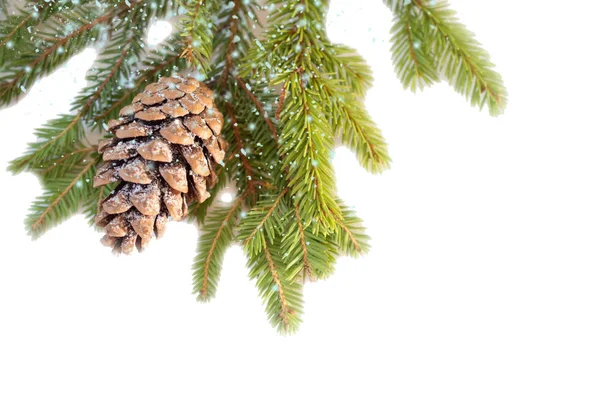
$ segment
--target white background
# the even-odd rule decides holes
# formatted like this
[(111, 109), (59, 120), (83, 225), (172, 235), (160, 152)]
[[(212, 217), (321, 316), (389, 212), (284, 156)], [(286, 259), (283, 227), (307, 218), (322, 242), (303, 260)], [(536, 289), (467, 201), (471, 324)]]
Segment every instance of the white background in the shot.
[(191, 292), (190, 265), (196, 249), (197, 232), (192, 225), (170, 223), (165, 239), (155, 241), (144, 254), (117, 258), (97, 242), (100, 236), (78, 215), (33, 243), (25, 233), (23, 223), (29, 204), (41, 191), (36, 178), (27, 174), (13, 176), (4, 171), (8, 161), (23, 152), (37, 125), (69, 108), (95, 55), (90, 49), (38, 85), (19, 104), (0, 112), (2, 139), (0, 147), (0, 235), (0, 397), (348, 397), (600, 397), (600, 174), (598, 25), (599, 6), (593, 1), (450, 1), (462, 19), (491, 53), (509, 89), (510, 103), (505, 115), (495, 119), (472, 108), (444, 82), (417, 95), (403, 90), (394, 75), (387, 49), (391, 16), (379, 2), (333, 0), (327, 26), (331, 39), (356, 47), (372, 66), (377, 80), (366, 101), (388, 142), (394, 161), (391, 171), (375, 177), (362, 170), (347, 149), (338, 150), (335, 160), (340, 195), (362, 215), (373, 239), (370, 255), (357, 260), (341, 258), (331, 279), (306, 286), (304, 324), (293, 337), (280, 337), (268, 324), (239, 246), (228, 250), (217, 298), (209, 304), (197, 303)]

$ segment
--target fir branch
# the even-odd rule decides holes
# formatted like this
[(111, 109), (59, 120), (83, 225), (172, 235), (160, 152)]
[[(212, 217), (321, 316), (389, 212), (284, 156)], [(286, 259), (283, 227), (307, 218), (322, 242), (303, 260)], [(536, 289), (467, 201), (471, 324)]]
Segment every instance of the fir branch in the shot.
[[(294, 221), (296, 225), (299, 239), (286, 239), (289, 241), (299, 241), (300, 245), (299, 245), (302, 256), (302, 269), (304, 273), (304, 278), (308, 277), (309, 279), (313, 280), (314, 274), (312, 271), (308, 253), (308, 246), (307, 242), (306, 233), (298, 207), (295, 203), (294, 205), (294, 213), (295, 217)], [(287, 237), (293, 236), (292, 234), (288, 233)]]
[(506, 106), (507, 94), (503, 84), (502, 76), (493, 69), (495, 65), (491, 61), (489, 55), (474, 38), (474, 34), (458, 21), (456, 14), (449, 6), (446, 0), (440, 0), (433, 3), (426, 3), (421, 0), (412, 0), (412, 4), (420, 10), (423, 16), (423, 23), (432, 30), (428, 33), (432, 38), (432, 50), (436, 57), (436, 62), (439, 70), (444, 74), (456, 91), (468, 98), (472, 105), (481, 108), (486, 104), (491, 115), (500, 115)]
[(226, 121), (222, 133), (227, 140), (232, 143), (228, 151), (225, 164), (230, 180), (236, 183), (239, 194), (245, 198), (245, 205), (252, 207), (256, 202), (258, 197), (258, 190), (264, 186), (263, 180), (266, 176), (263, 170), (268, 161), (263, 157), (253, 155), (253, 146), (261, 156), (271, 153), (261, 144), (261, 138), (254, 135), (262, 131), (263, 118), (259, 122), (252, 108), (253, 104), (250, 97), (246, 96), (238, 83), (237, 67), (239, 60), (239, 54), (244, 53), (254, 40), (251, 26), (255, 21), (255, 2), (236, 0), (222, 5), (215, 19), (214, 25), (219, 25), (213, 44), (214, 65), (222, 65), (222, 68), (215, 68), (210, 79), (216, 83), (217, 103), (220, 108), (225, 110)]
[(356, 50), (347, 46), (340, 44), (334, 44), (328, 43), (323, 46), (323, 53), (331, 67), (331, 71), (334, 72), (337, 78), (345, 82), (355, 97), (364, 97), (366, 93), (373, 85), (373, 78), (371, 69), (363, 57), (357, 54)]
[(302, 288), (299, 282), (289, 277), (279, 249), (280, 245), (276, 242), (271, 244), (267, 240), (263, 240), (261, 250), (249, 256), (248, 266), (250, 270), (249, 277), (256, 280), (256, 285), (266, 306), (266, 312), (271, 324), (278, 329), (281, 333), (290, 334), (297, 331), (301, 322), (301, 318), (303, 302), (302, 297)]
[(105, 88), (111, 83), (120, 79), (121, 66), (131, 50), (130, 45), (133, 41), (133, 35), (127, 42), (117, 59), (111, 58), (112, 66), (99, 75), (94, 75), (95, 85), (86, 88), (76, 100), (74, 106), (77, 107), (79, 102), (84, 101), (75, 116), (63, 115), (56, 119), (51, 121), (43, 128), (37, 129), (35, 133), (38, 137), (38, 141), (30, 144), (26, 154), (11, 162), (9, 170), (16, 173), (28, 169), (36, 169), (42, 166), (58, 152), (62, 152), (85, 134), (83, 122), (84, 118), (93, 118), (95, 110), (103, 106), (103, 97), (105, 93)]
[(185, 43), (181, 56), (197, 67), (202, 74), (206, 75), (210, 69), (210, 63), (212, 51), (212, 45), (213, 35), (212, 24), (209, 17), (210, 15), (204, 0), (191, 0), (184, 3), (187, 13), (182, 19), (182, 31), (181, 35), (184, 39)]
[(305, 87), (302, 76), (295, 72), (285, 86), (289, 94), (282, 116), (281, 146), (279, 152), (287, 167), (288, 185), (295, 200), (306, 219), (311, 221), (313, 231), (318, 234), (320, 230), (326, 232), (334, 228), (334, 217), (339, 215), (339, 209), (334, 199), (336, 190), (334, 173), (330, 158), (334, 145), (332, 127), (325, 118), (321, 103), (327, 96), (319, 86), (312, 88)]
[(40, 176), (45, 180), (50, 181), (62, 177), (70, 171), (74, 167), (79, 164), (87, 162), (91, 153), (96, 150), (94, 147), (84, 146), (81, 142), (74, 146), (73, 151), (62, 154), (53, 161), (49, 161), (48, 165), (45, 169), (37, 170)]
[[(14, 36), (19, 37), (23, 35), (23, 31), (25, 27), (29, 25), (34, 18), (34, 14), (30, 13), (26, 13), (22, 12), (18, 16), (14, 16), (8, 17), (6, 21), (2, 21), (0, 37), (2, 37), (2, 40), (0, 40), (0, 49), (4, 49)], [(14, 43), (11, 43), (11, 46), (14, 46)]]
[(27, 170), (35, 170), (41, 168), (45, 168), (48, 162), (50, 162), (65, 151), (65, 149), (69, 150), (73, 142), (79, 140), (84, 134), (84, 126), (82, 120), (83, 115), (81, 112), (74, 116), (70, 115), (60, 115), (55, 119), (51, 120), (41, 127), (35, 130), (35, 135), (39, 138), (36, 142), (29, 144), (27, 151), (24, 155), (10, 162), (8, 170), (14, 173), (18, 173)]
[[(4, 72), (3, 81), (0, 85), (0, 105), (6, 105), (27, 91), (37, 79), (51, 72), (72, 56), (83, 49), (98, 37), (99, 31), (97, 27), (115, 16), (116, 11), (110, 11), (98, 17), (94, 17), (96, 10), (92, 7), (82, 6), (61, 14), (63, 18), (79, 21), (79, 17), (72, 16), (73, 14), (78, 16), (82, 14), (94, 18), (85, 23), (81, 23), (79, 27), (55, 40), (52, 45), (46, 47), (40, 53), (34, 52), (25, 54), (12, 62)], [(55, 29), (57, 35), (65, 28), (57, 21)]]
[(405, 88), (410, 88), (413, 92), (418, 89), (422, 90), (425, 86), (429, 86), (435, 82), (439, 81), (438, 72), (436, 68), (435, 62), (430, 51), (430, 44), (431, 38), (428, 37), (429, 30), (426, 23), (424, 14), (416, 7), (412, 3), (408, 3), (404, 7), (397, 9), (394, 15), (394, 23), (391, 31), (392, 37), (392, 59), (398, 76)]
[(197, 255), (192, 266), (194, 286), (193, 290), (199, 301), (207, 301), (215, 296), (217, 284), (220, 276), (225, 251), (234, 240), (234, 228), (241, 209), (243, 198), (239, 197), (230, 207), (225, 207), (213, 209), (204, 224), (203, 228), (203, 232), (199, 240), (198, 246)]
[(281, 202), (288, 191), (286, 187), (276, 198), (268, 198), (258, 203), (257, 206), (250, 211), (240, 226), (240, 234), (239, 238), (246, 250), (252, 255), (259, 253), (264, 245), (263, 241), (268, 238), (272, 243), (280, 228), (277, 220), (282, 218), (284, 213), (283, 207)]
[[(70, 1), (58, 2), (54, 1), (48, 2), (39, 2), (32, 5), (32, 9), (29, 10), (15, 9), (13, 15), (8, 15), (8, 9), (5, 10), (5, 19), (0, 21), (0, 71), (4, 68), (16, 57), (28, 52), (32, 49), (31, 45), (38, 34), (37, 29), (33, 30), (57, 13), (67, 10), (73, 7), (73, 3)], [(6, 0), (2, 0), (0, 4), (7, 4)]]
[(336, 244), (340, 252), (353, 257), (357, 257), (368, 252), (370, 247), (368, 242), (369, 238), (364, 227), (361, 219), (356, 215), (354, 211), (347, 207), (339, 198), (338, 201), (343, 216), (336, 218), (337, 229), (335, 234), (330, 235), (331, 241)]
[(283, 258), (286, 262), (286, 267), (289, 272), (290, 277), (297, 278), (301, 277), (302, 281), (311, 280), (324, 279), (333, 273), (334, 269), (334, 264), (337, 252), (337, 247), (328, 239), (321, 235), (314, 234), (306, 228), (305, 223), (302, 218), (301, 213), (297, 205), (294, 205), (294, 207), (285, 218), (287, 221), (284, 237), (282, 239), (282, 246)]
[(339, 103), (337, 108), (339, 113), (339, 117), (338, 122), (340, 127), (338, 134), (342, 138), (342, 143), (354, 152), (360, 164), (368, 171), (376, 173), (384, 171), (390, 167), (391, 159), (387, 149), (387, 144), (380, 130), (364, 108), (364, 103), (352, 97), (352, 93), (348, 93)]
[(244, 217), (239, 229), (239, 239), (248, 257), (248, 266), (250, 270), (250, 277), (256, 280), (256, 284), (266, 306), (266, 311), (270, 321), (280, 332), (289, 333), (296, 331), (300, 323), (300, 317), (302, 310), (301, 286), (295, 275), (291, 273), (284, 258), (283, 247), (280, 237), (282, 232), (281, 227), (288, 210), (284, 202), (284, 198), (287, 193), (287, 188), (276, 197), (269, 197), (261, 201)]
[(44, 232), (53, 226), (63, 221), (78, 211), (82, 203), (96, 191), (92, 187), (92, 179), (94, 175), (95, 167), (95, 162), (89, 162), (86, 164), (81, 164), (77, 167), (72, 167), (71, 170), (62, 177), (53, 179), (45, 182), (44, 186), (45, 192), (33, 202), (26, 220), (26, 224), (29, 232), (34, 238), (38, 237)]
[(277, 129), (271, 120), (268, 114), (265, 110), (263, 105), (256, 95), (250, 90), (250, 86), (239, 77), (236, 77), (236, 81), (237, 81), (239, 85), (252, 101), (258, 110), (260, 114), (264, 119), (275, 141), (279, 140)]
[[(113, 90), (119, 86), (120, 81), (127, 81), (131, 74), (130, 66), (139, 56), (142, 48), (136, 33), (128, 34), (123, 31), (113, 39), (109, 45), (102, 51), (97, 62), (99, 67), (91, 70), (88, 74), (87, 78), (92, 84), (86, 88), (76, 97), (74, 107), (77, 108), (81, 107), (80, 113), (83, 113), (86, 120), (94, 120), (98, 113), (110, 106), (113, 95)], [(101, 66), (105, 66), (104, 70)]]

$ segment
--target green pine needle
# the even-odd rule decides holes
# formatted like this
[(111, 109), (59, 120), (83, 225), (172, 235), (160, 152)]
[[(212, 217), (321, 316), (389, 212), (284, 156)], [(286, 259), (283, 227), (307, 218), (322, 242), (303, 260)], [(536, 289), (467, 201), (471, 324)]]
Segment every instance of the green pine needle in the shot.
[(413, 91), (420, 90), (427, 86), (431, 86), (435, 82), (439, 81), (438, 73), (434, 59), (430, 50), (431, 40), (428, 35), (429, 30), (425, 22), (425, 15), (417, 8), (410, 3), (394, 14), (394, 23), (392, 29), (392, 59), (394, 63), (397, 74), (404, 87)]
[(48, 122), (42, 127), (36, 129), (35, 134), (39, 139), (35, 142), (29, 144), (28, 148), (24, 155), (10, 162), (8, 170), (14, 173), (18, 173), (27, 170), (32, 170), (45, 169), (55, 161), (57, 157), (63, 154), (72, 152), (74, 143), (84, 136), (84, 125), (82, 121), (82, 114), (73, 115), (59, 115), (59, 117)]
[(431, 31), (427, 33), (432, 39), (431, 49), (436, 56), (437, 67), (448, 80), (455, 90), (466, 97), (473, 106), (487, 107), (491, 115), (496, 116), (503, 112), (507, 103), (507, 94), (501, 75), (493, 69), (495, 65), (491, 62), (489, 53), (483, 49), (472, 33), (458, 20), (454, 11), (450, 9), (447, 1), (441, 0), (437, 1), (433, 4), (426, 4), (421, 0), (411, 0), (420, 9), (423, 15), (423, 22)]
[(266, 307), (267, 316), (271, 324), (280, 332), (284, 334), (291, 334), (297, 331), (300, 325), (303, 311), (302, 287), (300, 283), (286, 268), (286, 263), (281, 252), (281, 243), (277, 240), (270, 244), (267, 240), (263, 240), (263, 246), (259, 252), (248, 255), (249, 278), (256, 280), (256, 285)]
[(31, 234), (33, 238), (37, 238), (42, 234), (52, 227), (60, 223), (79, 211), (80, 207), (85, 204), (89, 197), (94, 195), (96, 191), (92, 186), (92, 180), (95, 173), (96, 162), (86, 162), (70, 168), (64, 175), (43, 183), (44, 193), (35, 200), (32, 204), (25, 222), (29, 233)]
[(196, 294), (199, 301), (207, 301), (215, 296), (217, 285), (220, 275), (225, 252), (234, 240), (234, 229), (241, 209), (242, 201), (239, 197), (230, 207), (213, 208), (203, 225), (203, 231), (199, 239), (197, 255), (192, 265), (194, 286), (193, 291)]
[(283, 229), (285, 232), (281, 242), (283, 255), (290, 277), (299, 279), (303, 281), (309, 280), (314, 281), (318, 279), (325, 279), (333, 273), (337, 252), (337, 248), (330, 240), (323, 236), (314, 234), (310, 231), (302, 217), (298, 206), (294, 204), (294, 208), (284, 217), (285, 220)]
[(210, 18), (211, 14), (211, 10), (204, 0), (183, 1), (183, 4), (186, 10), (186, 15), (181, 19), (182, 31), (181, 35), (184, 39), (184, 46), (181, 56), (185, 58), (198, 69), (200, 73), (206, 76), (211, 68), (210, 62), (212, 53), (213, 29), (212, 23)]
[(331, 237), (337, 246), (340, 252), (353, 257), (357, 257), (366, 254), (370, 248), (368, 236), (360, 218), (356, 216), (355, 212), (346, 206), (342, 201), (338, 199), (339, 205), (342, 211), (342, 217), (336, 219), (337, 226), (336, 231)]

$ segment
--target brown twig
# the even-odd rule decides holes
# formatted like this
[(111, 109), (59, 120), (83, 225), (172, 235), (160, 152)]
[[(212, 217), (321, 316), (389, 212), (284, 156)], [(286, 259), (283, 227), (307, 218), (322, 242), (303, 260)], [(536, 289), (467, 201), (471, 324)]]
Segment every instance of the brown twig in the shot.
[(276, 120), (281, 120), (281, 114), (283, 110), (284, 104), (287, 94), (285, 87), (282, 87), (280, 94), (278, 98), (278, 107), (276, 111), (275, 116)]
[(274, 262), (268, 247), (266, 240), (263, 243), (263, 249), (265, 254), (271, 275), (277, 286), (277, 290), (279, 298), (280, 298), (281, 306), (280, 316), (284, 325), (285, 331), (288, 332), (289, 328), (289, 321), (288, 314), (293, 313), (293, 311), (288, 308), (288, 302), (284, 292), (283, 286)]
[(304, 279), (307, 275), (310, 281), (315, 281), (312, 271), (308, 257), (308, 249), (306, 241), (304, 226), (302, 224), (302, 219), (299, 210), (298, 206), (295, 202), (294, 208), (296, 219), (297, 224), (300, 232), (300, 241), (303, 253), (303, 261)]
[(34, 231), (40, 227), (45, 220), (45, 218), (51, 210), (55, 208), (57, 205), (63, 198), (75, 185), (80, 179), (84, 175), (88, 172), (90, 168), (94, 166), (94, 162), (90, 162), (87, 166), (82, 169), (82, 170), (71, 182), (56, 198), (44, 211), (36, 220), (31, 226), (31, 230)]

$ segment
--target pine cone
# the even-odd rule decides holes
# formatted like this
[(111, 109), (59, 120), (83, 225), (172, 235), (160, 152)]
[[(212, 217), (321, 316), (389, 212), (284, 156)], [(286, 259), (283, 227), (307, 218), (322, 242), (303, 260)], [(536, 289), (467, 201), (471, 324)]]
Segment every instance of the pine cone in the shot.
[(109, 121), (108, 130), (116, 136), (102, 141), (97, 145), (104, 162), (98, 169), (94, 181), (94, 187), (99, 187), (109, 183), (120, 182), (114, 191), (100, 203), (96, 217), (96, 224), (104, 228), (106, 233), (102, 239), (103, 244), (111, 246), (116, 253), (132, 253), (134, 246), (141, 250), (151, 240), (153, 233), (159, 238), (163, 235), (168, 216), (179, 221), (188, 214), (188, 202), (195, 200), (203, 202), (211, 195), (207, 192), (216, 182), (215, 166), (223, 162), (226, 143), (220, 135), (224, 117), (213, 105), (213, 92), (203, 83), (191, 78), (163, 77), (156, 83), (149, 84), (142, 93), (136, 94), (132, 104), (121, 109), (119, 119)]

